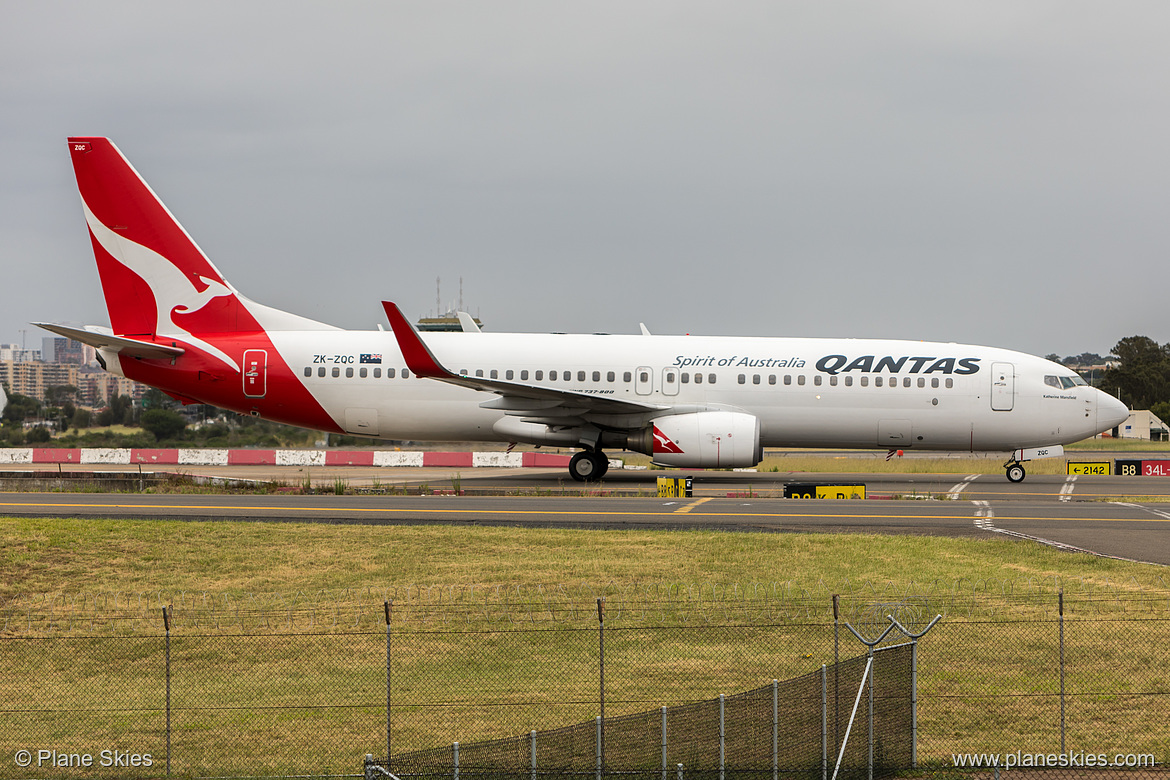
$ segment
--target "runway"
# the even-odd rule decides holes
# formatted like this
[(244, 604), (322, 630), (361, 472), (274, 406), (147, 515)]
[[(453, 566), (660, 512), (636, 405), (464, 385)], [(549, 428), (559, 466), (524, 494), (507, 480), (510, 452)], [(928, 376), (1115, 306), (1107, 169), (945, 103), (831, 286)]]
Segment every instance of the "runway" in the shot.
[[(239, 495), (52, 493), (0, 493), (0, 514), (10, 516), (67, 516), (165, 519), (192, 521), (304, 522), (381, 525), (422, 524), (496, 525), (604, 529), (692, 529), (775, 533), (814, 532), (930, 535), (975, 538), (1003, 538), (1161, 565), (1170, 565), (1170, 501), (1170, 480), (1142, 477), (1075, 477), (1032, 475), (1022, 484), (1009, 484), (1002, 475), (908, 474), (814, 474), (705, 472), (612, 472), (595, 495), (580, 495), (581, 488), (558, 470), (477, 469), (474, 475), (456, 475), (442, 469), (378, 469), (373, 477), (368, 470), (336, 468), (312, 476), (324, 488), (340, 478), (352, 488), (414, 484), (469, 493), (490, 489), (507, 495)], [(805, 501), (780, 498), (786, 481), (865, 482), (871, 500)], [(694, 477), (694, 498), (665, 499), (656, 497), (656, 477), (687, 475)], [(233, 477), (270, 479), (246, 467), (229, 467)], [(283, 476), (296, 485), (296, 473)]]

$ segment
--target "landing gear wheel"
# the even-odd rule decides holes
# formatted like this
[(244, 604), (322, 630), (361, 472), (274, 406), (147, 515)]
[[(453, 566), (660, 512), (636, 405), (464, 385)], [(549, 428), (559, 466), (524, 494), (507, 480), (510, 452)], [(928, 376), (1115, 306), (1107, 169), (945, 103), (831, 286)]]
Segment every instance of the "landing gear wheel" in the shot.
[(608, 459), (601, 453), (582, 451), (573, 456), (569, 465), (569, 473), (574, 480), (581, 482), (595, 482), (600, 480), (608, 469)]
[(1021, 483), (1025, 478), (1026, 472), (1022, 464), (1016, 463), (1007, 465), (1006, 470), (1006, 476), (1009, 481), (1013, 483)]

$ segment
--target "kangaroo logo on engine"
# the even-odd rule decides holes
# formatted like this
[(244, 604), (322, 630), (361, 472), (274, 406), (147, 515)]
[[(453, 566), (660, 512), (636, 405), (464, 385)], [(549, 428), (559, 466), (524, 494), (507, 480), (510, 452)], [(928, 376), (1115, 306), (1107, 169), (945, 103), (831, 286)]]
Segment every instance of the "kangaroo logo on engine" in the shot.
[(839, 373), (855, 371), (867, 373), (880, 373), (884, 371), (891, 373), (929, 374), (934, 373), (966, 375), (978, 372), (980, 358), (970, 357), (902, 356), (902, 357), (866, 355), (851, 359), (843, 354), (826, 355), (816, 362), (816, 369), (834, 375)]

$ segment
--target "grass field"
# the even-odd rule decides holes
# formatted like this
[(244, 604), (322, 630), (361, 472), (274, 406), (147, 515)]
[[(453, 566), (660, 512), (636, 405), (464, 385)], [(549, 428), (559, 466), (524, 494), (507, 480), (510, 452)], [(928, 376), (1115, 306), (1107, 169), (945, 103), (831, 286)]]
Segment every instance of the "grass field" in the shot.
[[(375, 752), (384, 741), (385, 641), (382, 599), (395, 599), (394, 671), (398, 750), (508, 735), (590, 719), (596, 706), (596, 596), (607, 596), (612, 714), (743, 690), (772, 678), (805, 674), (832, 660), (831, 593), (842, 592), (846, 619), (869, 620), (904, 605), (921, 625), (938, 610), (948, 615), (924, 648), (922, 723), (924, 756), (1005, 748), (1004, 736), (1047, 747), (1055, 726), (1055, 591), (1069, 592), (1070, 687), (1093, 695), (1076, 699), (1074, 733), (1085, 747), (1116, 743), (1166, 754), (1168, 736), (1152, 710), (1166, 701), (1147, 694), (1169, 686), (1164, 660), (1168, 588), (1162, 569), (1008, 541), (840, 535), (549, 530), (512, 528), (331, 526), (312, 524), (8, 518), (0, 521), (1, 701), (45, 712), (0, 736), (2, 752), (25, 747), (30, 731), (66, 749), (82, 749), (95, 739), (161, 750), (161, 630), (158, 607), (173, 601), (177, 772), (180, 776), (233, 771), (354, 771), (350, 753)], [(850, 639), (843, 656), (860, 650)]]

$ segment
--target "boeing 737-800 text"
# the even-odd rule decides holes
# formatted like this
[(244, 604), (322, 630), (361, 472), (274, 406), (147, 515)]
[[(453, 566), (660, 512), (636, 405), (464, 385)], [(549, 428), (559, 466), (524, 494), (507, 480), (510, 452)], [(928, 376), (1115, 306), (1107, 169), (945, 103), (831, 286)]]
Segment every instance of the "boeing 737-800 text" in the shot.
[(111, 326), (40, 326), (94, 346), (105, 369), (155, 387), (186, 403), (198, 402), (306, 428), (372, 438), (435, 441), (493, 441), (579, 448), (568, 469), (575, 480), (600, 480), (609, 464), (604, 449), (621, 448), (649, 454), (656, 463), (669, 467), (745, 468), (759, 463), (764, 447), (818, 447), (1010, 452), (1006, 476), (1020, 482), (1027, 459), (1062, 455), (1064, 445), (1115, 427), (1127, 418), (1127, 408), (1061, 365), (1016, 351), (958, 344), (896, 340), (484, 333), (470, 325), (466, 332), (419, 334), (393, 303), (382, 303), (393, 331), (348, 331), (259, 304), (239, 293), (216, 268), (110, 140), (81, 136), (68, 141)]

